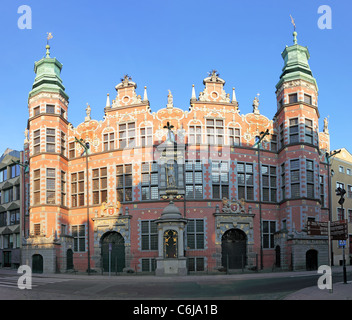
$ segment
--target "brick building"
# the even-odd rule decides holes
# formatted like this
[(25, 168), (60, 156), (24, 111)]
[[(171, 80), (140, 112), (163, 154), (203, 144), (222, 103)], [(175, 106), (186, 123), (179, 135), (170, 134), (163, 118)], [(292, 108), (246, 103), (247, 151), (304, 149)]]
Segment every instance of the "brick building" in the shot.
[(0, 266), (7, 268), (17, 268), (21, 263), (21, 238), (25, 225), (25, 220), (20, 218), (24, 216), (25, 205), (23, 201), (25, 189), (23, 181), (24, 173), (19, 163), (23, 161), (23, 152), (13, 150), (8, 148), (0, 158)]
[[(345, 258), (346, 264), (352, 264), (352, 156), (348, 150), (343, 147), (340, 152), (331, 159), (331, 169), (332, 173), (331, 178), (331, 186), (332, 192), (331, 197), (332, 217), (332, 221), (348, 220), (348, 238), (345, 244)], [(334, 265), (342, 265), (343, 258), (342, 245), (341, 241), (336, 240), (332, 241), (333, 259)], [(339, 187), (346, 190), (345, 201), (342, 208), (338, 202), (340, 198), (335, 191)]]
[(168, 94), (166, 107), (152, 113), (145, 86), (143, 96), (137, 93), (137, 84), (127, 75), (115, 87), (117, 94), (114, 100), (107, 96), (104, 119), (100, 120), (91, 119), (89, 104), (84, 122), (75, 127), (68, 121), (69, 107), (68, 96), (60, 76), (62, 65), (56, 58), (51, 58), (48, 45), (46, 57), (35, 63), (36, 76), (28, 101), (28, 141), (25, 145), (30, 164), (30, 233), (24, 242), (23, 263), (31, 265), (35, 272), (65, 271), (73, 268), (84, 271), (89, 267), (98, 271), (154, 271), (158, 274), (183, 274), (189, 271), (217, 272), (223, 270), (246, 268), (273, 268), (315, 269), (319, 264), (327, 264), (328, 256), (327, 237), (307, 236), (305, 226), (308, 219), (323, 221), (328, 219), (328, 204), (325, 196), (328, 186), (324, 154), (329, 148), (329, 134), (319, 131), (318, 88), (308, 63), (310, 56), (307, 48), (298, 44), (294, 32), (294, 44), (285, 48), (282, 54), (284, 66), (276, 87), (277, 111), (271, 120), (260, 112), (258, 96), (253, 100), (253, 113), (241, 114), (234, 89), (225, 92), (225, 82), (215, 70), (203, 80), (204, 89), (197, 96), (193, 85), (188, 111), (174, 107), (172, 93)]

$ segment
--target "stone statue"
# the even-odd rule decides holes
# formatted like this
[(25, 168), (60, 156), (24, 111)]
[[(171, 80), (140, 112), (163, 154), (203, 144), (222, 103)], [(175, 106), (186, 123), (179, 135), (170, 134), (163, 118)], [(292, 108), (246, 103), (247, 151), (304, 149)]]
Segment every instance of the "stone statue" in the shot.
[(87, 102), (86, 114), (85, 121), (90, 121), (91, 119), (91, 115), (90, 117), (91, 112), (91, 108), (89, 104)]
[(328, 119), (326, 116), (324, 119), (324, 124), (323, 131), (325, 134), (329, 134), (328, 127)]
[(167, 180), (167, 187), (176, 187), (175, 172), (174, 168), (174, 164), (167, 164), (166, 168)]
[(253, 113), (255, 114), (259, 114), (259, 108), (258, 110), (259, 104), (259, 98), (257, 97), (255, 97), (253, 101)]
[(168, 98), (167, 108), (173, 108), (173, 97), (170, 90), (167, 91), (169, 91)]
[(24, 132), (25, 137), (24, 141), (25, 145), (27, 143), (29, 143), (29, 138), (28, 140), (29, 137), (28, 136), (29, 130), (26, 128)]

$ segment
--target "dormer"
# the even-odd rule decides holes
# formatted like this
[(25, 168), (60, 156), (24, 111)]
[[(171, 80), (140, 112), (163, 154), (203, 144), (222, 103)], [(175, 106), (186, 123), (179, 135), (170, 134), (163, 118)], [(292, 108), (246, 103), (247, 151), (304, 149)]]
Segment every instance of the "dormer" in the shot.
[(203, 92), (200, 92), (199, 97), (199, 101), (202, 102), (225, 103), (231, 103), (231, 101), (230, 94), (227, 94), (224, 89), (225, 81), (219, 77), (219, 73), (215, 70), (213, 70), (208, 74), (210, 75), (203, 80), (203, 84), (205, 85)]
[[(137, 105), (143, 105), (149, 102), (142, 100), (141, 96), (136, 94), (137, 83), (133, 82), (131, 77), (127, 75), (126, 75), (122, 78), (121, 79), (121, 83), (117, 84), (115, 88), (117, 92), (117, 94), (116, 99), (112, 101), (111, 109), (127, 107)], [(108, 111), (107, 108), (106, 111)]]

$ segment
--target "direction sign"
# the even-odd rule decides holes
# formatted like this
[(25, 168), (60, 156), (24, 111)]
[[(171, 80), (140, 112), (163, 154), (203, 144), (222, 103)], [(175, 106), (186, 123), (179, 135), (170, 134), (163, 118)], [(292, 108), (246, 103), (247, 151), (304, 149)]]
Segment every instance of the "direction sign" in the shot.
[(308, 235), (318, 235), (327, 236), (328, 234), (328, 222), (321, 222), (311, 221), (307, 221), (307, 229)]
[[(347, 231), (347, 224), (346, 220), (341, 220), (339, 221), (335, 221), (330, 223), (330, 232), (331, 240), (346, 240), (348, 232)], [(308, 221), (307, 224), (307, 231), (308, 235), (313, 235), (328, 236), (328, 222), (324, 222)]]
[(331, 240), (346, 240), (347, 238), (348, 230), (347, 221), (345, 220), (339, 220), (341, 221), (337, 221), (331, 222), (330, 227)]

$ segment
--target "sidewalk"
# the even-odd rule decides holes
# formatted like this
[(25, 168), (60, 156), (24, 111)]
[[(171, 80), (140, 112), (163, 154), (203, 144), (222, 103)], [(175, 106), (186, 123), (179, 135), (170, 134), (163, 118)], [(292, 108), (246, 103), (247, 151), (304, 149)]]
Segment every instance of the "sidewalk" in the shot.
[[(110, 277), (107, 275), (93, 274), (89, 275), (85, 274), (71, 274), (67, 273), (51, 274), (34, 274), (33, 276), (40, 278), (57, 278), (77, 280), (96, 280), (100, 279), (106, 281), (114, 281), (124, 284), (128, 283), (131, 284), (139, 282), (151, 283), (152, 281), (156, 287), (158, 283), (173, 282), (173, 283), (182, 282), (196, 282), (203, 281), (203, 282), (216, 284), (225, 282), (232, 280), (246, 280), (255, 279), (276, 278), (321, 276), (315, 271), (287, 271), (285, 272), (266, 272), (250, 273), (226, 275), (195, 275), (164, 277), (157, 277), (153, 275), (131, 275), (127, 274), (117, 276), (113, 275)], [(318, 288), (318, 285), (302, 289), (298, 291), (290, 293), (283, 297), (274, 298), (272, 299), (295, 300), (352, 300), (352, 266), (347, 266), (347, 285), (341, 282), (333, 284), (332, 293), (327, 289), (322, 290)], [(332, 268), (333, 280), (338, 276), (340, 281), (342, 274), (342, 267), (336, 266)], [(0, 269), (0, 274), (7, 274), (12, 275), (17, 274), (17, 270), (11, 269)], [(228, 297), (230, 301), (232, 298)]]
[(316, 286), (303, 289), (291, 294), (286, 296), (284, 300), (352, 300), (352, 285), (351, 281), (348, 281), (347, 284), (341, 283), (337, 283), (333, 284), (332, 293), (327, 289), (321, 290)]
[[(311, 287), (305, 288), (293, 293), (286, 296), (284, 300), (352, 300), (352, 283), (351, 278), (352, 266), (346, 266), (347, 278), (347, 284), (341, 282), (332, 284), (332, 290), (326, 289), (319, 289), (318, 285)], [(337, 274), (341, 275), (343, 272), (342, 266), (336, 266), (332, 268), (332, 274), (334, 278)]]

